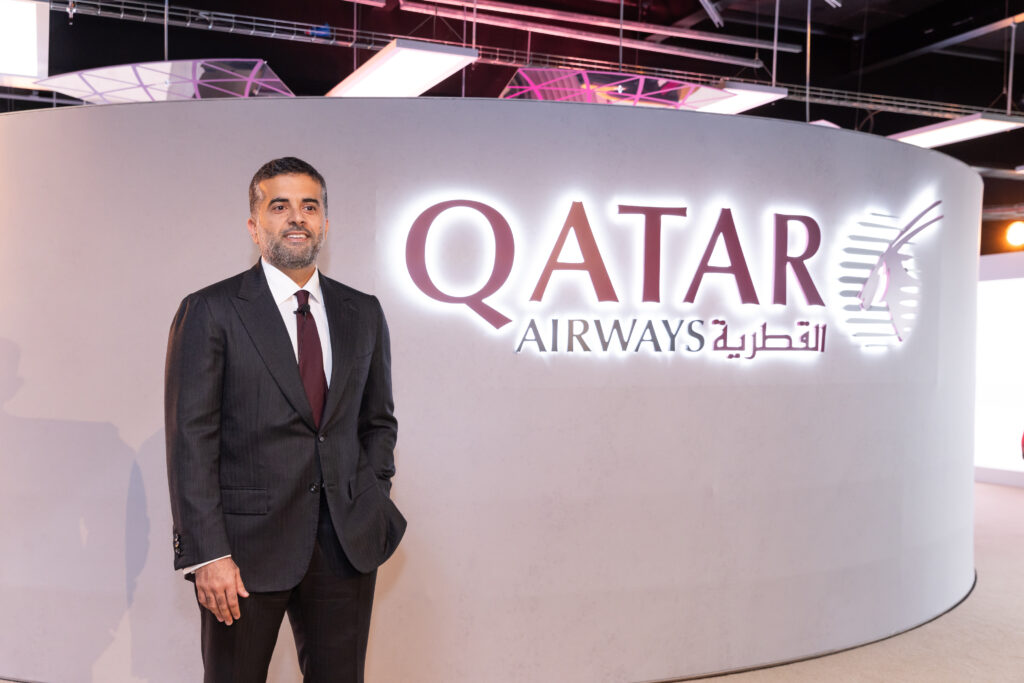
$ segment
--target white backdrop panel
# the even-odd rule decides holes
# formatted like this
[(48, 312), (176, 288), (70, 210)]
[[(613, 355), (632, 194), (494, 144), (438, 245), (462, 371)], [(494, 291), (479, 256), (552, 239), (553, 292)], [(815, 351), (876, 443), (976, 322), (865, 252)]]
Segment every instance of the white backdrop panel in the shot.
[[(0, 209), (0, 608), (0, 675), (47, 681), (178, 681), (199, 679), (198, 620), (189, 587), (173, 572), (161, 419), (163, 358), (170, 317), (184, 294), (249, 267), (256, 257), (245, 230), (247, 179), (268, 158), (296, 154), (317, 166), (329, 181), (331, 229), (321, 265), (325, 273), (380, 297), (391, 325), (399, 437), (395, 498), (411, 522), (405, 542), (380, 573), (369, 659), (369, 680), (394, 682), (645, 681), (787, 660), (870, 641), (928, 620), (962, 599), (972, 584), (973, 358), (980, 178), (944, 155), (864, 135), (761, 119), (562, 104), (443, 100), (337, 101), (299, 99), (113, 106), (0, 116), (0, 182), (11, 198)], [(482, 288), (496, 259), (511, 258), (510, 272), (485, 302), (512, 321), (497, 330), (467, 306), (430, 299), (409, 273), (405, 247), (415, 218), (438, 201), (481, 201), (507, 220), (515, 254), (498, 245), (480, 212), (452, 209), (430, 225), (423, 256), (428, 277), (445, 293), (463, 296)], [(686, 215), (663, 218), (660, 242), (623, 205), (686, 208)], [(298, 681), (286, 635), (273, 665), (272, 681)], [(795, 265), (776, 268), (776, 215), (796, 216), (781, 244)], [(856, 296), (872, 276), (882, 285), (864, 313)], [(656, 262), (661, 269), (657, 296), (642, 285)], [(549, 260), (554, 264), (545, 293), (531, 302)], [(603, 269), (616, 300), (597, 301)], [(892, 240), (940, 215), (902, 247)], [(629, 344), (616, 352), (613, 323), (629, 335)], [(809, 301), (799, 263), (822, 300)], [(773, 303), (779, 278), (786, 283), (786, 303)], [(916, 306), (897, 307), (903, 285)]]
[[(1019, 447), (1024, 426), (1024, 401), (1018, 388), (1024, 383), (1024, 361), (1021, 357), (1019, 341), (1024, 333), (1024, 323), (1013, 313), (1024, 296), (1024, 253), (1012, 252), (982, 256), (980, 263), (980, 280), (978, 288), (977, 359), (977, 382), (975, 436), (975, 466), (1001, 472), (1024, 472), (1024, 465)], [(999, 477), (1006, 483), (1014, 483), (1020, 479)]]

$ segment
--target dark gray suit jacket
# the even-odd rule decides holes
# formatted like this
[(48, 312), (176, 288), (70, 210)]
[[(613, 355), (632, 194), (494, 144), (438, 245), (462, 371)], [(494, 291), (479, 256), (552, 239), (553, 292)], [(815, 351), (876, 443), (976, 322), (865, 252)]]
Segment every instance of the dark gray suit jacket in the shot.
[(300, 377), (292, 345), (259, 263), (252, 269), (185, 297), (171, 325), (166, 365), (165, 408), (168, 474), (174, 530), (175, 568), (183, 568), (231, 554), (249, 591), (281, 591), (297, 585), (308, 567), (316, 538), (321, 470), (324, 492), (341, 546), (352, 565), (362, 572), (372, 571), (393, 553), (405, 530), (405, 520), (389, 498), (397, 429), (392, 402), (389, 337), (384, 315), (377, 299), (321, 275), (321, 287), (330, 330), (333, 368), (320, 429), (316, 428)]

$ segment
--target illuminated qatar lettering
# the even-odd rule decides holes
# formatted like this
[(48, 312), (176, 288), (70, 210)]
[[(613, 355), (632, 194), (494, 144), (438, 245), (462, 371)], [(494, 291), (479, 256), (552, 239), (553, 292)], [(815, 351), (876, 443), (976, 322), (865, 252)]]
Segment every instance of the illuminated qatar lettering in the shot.
[[(791, 268), (800, 286), (809, 305), (824, 306), (824, 303), (808, 272), (805, 262), (817, 252), (821, 243), (821, 232), (817, 222), (808, 216), (775, 214), (775, 246), (773, 304), (786, 304), (786, 269), (787, 265)], [(799, 222), (805, 227), (807, 238), (807, 246), (799, 256), (791, 256), (787, 254), (788, 230), (790, 222)]]
[[(508, 221), (495, 208), (478, 201), (460, 199), (441, 202), (428, 207), (413, 222), (406, 244), (406, 263), (414, 284), (430, 298), (445, 303), (464, 304), (498, 330), (510, 322), (510, 318), (484, 301), (500, 290), (511, 274), (515, 250), (514, 236)], [(477, 291), (465, 296), (442, 292), (430, 276), (426, 263), (425, 246), (430, 227), (443, 212), (458, 207), (469, 208), (478, 212), (487, 220), (495, 241), (495, 256), (488, 281)], [(583, 271), (587, 274), (598, 302), (619, 302), (583, 202), (574, 200), (539, 277), (529, 301), (542, 301), (552, 276), (557, 271)], [(823, 302), (805, 263), (817, 253), (822, 241), (818, 223), (808, 216), (776, 214), (774, 229), (775, 256), (774, 261), (773, 304), (786, 304), (786, 272), (792, 271), (809, 305), (824, 306)], [(723, 208), (684, 298), (684, 303), (694, 303), (706, 275), (727, 275), (732, 277), (741, 303), (758, 305), (759, 301), (730, 208)], [(623, 204), (618, 206), (619, 215), (640, 215), (644, 217), (642, 282), (642, 302), (661, 302), (661, 243), (662, 221), (665, 216), (686, 217), (687, 207), (663, 207)], [(807, 238), (807, 245), (800, 255), (791, 255), (786, 251), (791, 223), (803, 225)], [(571, 234), (583, 258), (579, 263), (558, 260)], [(730, 264), (715, 267), (709, 262), (719, 241), (724, 245)]]
[[(704, 276), (710, 273), (732, 275), (735, 279), (741, 302), (745, 304), (758, 304), (758, 300), (736, 229), (731, 210), (724, 208), (708, 243), (701, 261), (684, 298), (685, 303), (693, 303)], [(710, 259), (719, 238), (723, 240), (730, 262), (729, 266), (710, 266)]]
[[(486, 303), (485, 299), (493, 295), (504, 285), (512, 271), (515, 249), (514, 238), (507, 220), (494, 208), (484, 203), (470, 200), (451, 200), (435, 204), (424, 211), (413, 222), (406, 244), (406, 262), (409, 274), (417, 287), (430, 298), (447, 303), (464, 304), (494, 327), (498, 329), (513, 321)], [(495, 242), (495, 257), (490, 276), (485, 284), (473, 294), (458, 296), (442, 292), (434, 283), (429, 274), (426, 263), (426, 241), (430, 228), (441, 213), (455, 207), (464, 207), (478, 211), (486, 218), (492, 230)]]
[[(816, 218), (797, 212), (770, 212), (760, 229), (738, 224), (730, 206), (716, 208), (710, 233), (688, 226), (688, 206), (623, 203), (611, 205), (636, 247), (637, 260), (630, 279), (622, 282), (622, 268), (609, 270), (621, 257), (622, 241), (579, 201), (571, 201), (554, 242), (526, 245), (529, 255), (541, 257), (531, 267), (529, 258), (512, 279), (517, 244), (510, 223), (495, 207), (476, 200), (454, 199), (430, 205), (413, 220), (406, 241), (406, 264), (413, 284), (427, 297), (440, 302), (465, 306), (496, 330), (514, 322), (510, 349), (517, 353), (593, 355), (624, 354), (720, 358), (733, 361), (760, 358), (813, 358), (825, 353), (827, 333), (837, 314), (825, 312), (826, 302), (813, 276), (821, 270), (823, 230)], [(839, 291), (830, 294), (843, 310), (856, 310), (846, 321), (856, 341), (866, 347), (903, 341), (915, 322), (919, 289), (916, 271), (909, 268), (910, 239), (942, 220), (936, 200), (922, 210), (915, 208), (911, 219), (875, 212), (857, 224), (846, 249)], [(493, 262), (477, 264), (489, 277), (475, 292), (464, 294), (441, 290), (437, 283), (446, 281), (444, 268), (454, 255), (442, 255), (433, 278), (427, 266), (426, 245), (429, 232), (444, 212), (457, 208), (473, 210), (486, 220), (495, 245)], [(552, 279), (574, 272), (586, 275), (576, 285), (591, 302), (618, 306), (568, 311), (561, 305), (544, 316), (529, 313), (548, 296)], [(699, 244), (684, 248), (666, 247), (665, 228), (692, 233)], [(671, 273), (685, 290), (682, 300), (663, 296), (662, 271)], [(749, 312), (740, 315), (737, 303), (747, 311), (770, 305), (792, 309), (788, 322), (776, 312), (752, 319)], [(577, 259), (562, 260), (567, 245), (578, 247)], [(503, 312), (487, 301), (501, 291)], [(722, 294), (734, 291), (734, 304), (722, 304)], [(717, 292), (702, 293), (702, 285)], [(607, 248), (619, 239), (614, 252)], [(510, 292), (521, 292), (510, 301)]]
[[(573, 202), (568, 215), (531, 297), (531, 301), (541, 301), (554, 270), (581, 270), (588, 273), (598, 301), (618, 301), (617, 297), (599, 250), (582, 202)], [(574, 235), (582, 255), (582, 262), (563, 262), (558, 260), (571, 231)]]
[(686, 207), (661, 207), (626, 205), (618, 205), (619, 214), (638, 214), (644, 216), (643, 289), (642, 298), (643, 302), (660, 302), (661, 243), (662, 216), (675, 216), (684, 217), (688, 214)]

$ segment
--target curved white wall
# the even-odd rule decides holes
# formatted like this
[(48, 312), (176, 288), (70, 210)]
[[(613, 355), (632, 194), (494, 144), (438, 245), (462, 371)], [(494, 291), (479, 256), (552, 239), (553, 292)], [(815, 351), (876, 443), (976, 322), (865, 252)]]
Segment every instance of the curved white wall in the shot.
[[(0, 407), (0, 674), (33, 680), (179, 681), (199, 678), (198, 621), (187, 585), (173, 572), (161, 418), (163, 357), (169, 321), (182, 295), (249, 266), (256, 259), (245, 229), (247, 180), (263, 161), (289, 153), (308, 159), (328, 177), (332, 223), (322, 267), (328, 274), (381, 297), (392, 329), (399, 444), (395, 497), (410, 521), (408, 536), (379, 579), (369, 665), (373, 681), (640, 681), (750, 666), (844, 648), (903, 630), (942, 613), (972, 586), (972, 457), (974, 316), (981, 181), (968, 168), (942, 155), (865, 135), (760, 119), (563, 104), (436, 100), (338, 101), (300, 99), (113, 106), (0, 116)], [(864, 350), (862, 332), (893, 332), (884, 302), (866, 314), (855, 309), (862, 281), (899, 231), (928, 209), (918, 227), (941, 215), (902, 248), (919, 286), (912, 328), (884, 349)], [(416, 218), (439, 201), (478, 201), (509, 224), (492, 228), (477, 209), (453, 209), (428, 222), (418, 288), (407, 266), (407, 241)], [(472, 294), (497, 272), (484, 303), (511, 321), (497, 330), (468, 306), (432, 300), (423, 292), (423, 272), (450, 297)], [(659, 242), (643, 217), (620, 205), (686, 208), (663, 220)], [(555, 265), (540, 301), (531, 301), (548, 263), (580, 261), (581, 247), (591, 274)], [(637, 319), (627, 350), (601, 349), (617, 320), (626, 334)], [(281, 647), (272, 680), (295, 681), (293, 654)], [(789, 230), (785, 254), (776, 257), (776, 225)], [(565, 250), (551, 253), (571, 214)]]

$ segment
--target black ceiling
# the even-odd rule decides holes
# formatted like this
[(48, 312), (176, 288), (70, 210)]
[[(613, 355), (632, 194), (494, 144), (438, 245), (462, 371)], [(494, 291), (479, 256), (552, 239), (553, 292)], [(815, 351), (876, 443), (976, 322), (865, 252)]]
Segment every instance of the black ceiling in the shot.
[[(778, 52), (777, 82), (789, 88), (791, 97), (754, 111), (750, 114), (803, 121), (808, 113), (806, 103), (797, 98), (805, 85), (808, 8), (811, 22), (810, 86), (836, 90), (854, 100), (862, 93), (1007, 111), (1007, 92), (1012, 92), (1011, 112), (1024, 115), (1024, 64), (1013, 64), (1013, 86), (1009, 88), (1011, 28), (992, 29), (993, 24), (1024, 11), (1024, 0), (841, 0), (841, 8), (825, 0), (779, 0), (779, 42), (800, 46), (800, 53)], [(219, 32), (200, 27), (168, 27), (168, 58), (262, 57), (297, 95), (322, 95), (373, 54), (373, 50)], [(50, 18), (50, 74), (116, 64), (164, 60), (164, 28), (161, 24), (122, 20), (115, 11), (93, 16), (89, 8), (112, 9), (119, 2), (54, 2)], [(469, 43), (474, 37), (473, 23), (414, 13), (400, 8), (398, 0), (390, 0), (381, 8), (339, 0), (247, 0), (187, 0), (170, 6), (352, 29), (368, 34), (384, 34)], [(663, 25), (677, 25), (700, 31), (772, 41), (777, 0), (719, 0), (714, 3), (725, 23), (717, 29), (697, 0), (534, 0), (522, 0), (515, 4), (617, 19)], [(623, 71), (654, 68), (771, 82), (772, 50), (671, 39), (663, 43), (762, 60), (764, 67), (742, 67), (628, 48), (620, 50)], [(475, 28), (476, 45), (557, 57), (599, 60), (619, 67), (620, 47), (479, 24)], [(842, 127), (885, 135), (941, 120), (860, 106), (824, 104), (820, 97), (808, 107), (811, 120), (826, 119)], [(1020, 130), (946, 147), (941, 150), (974, 166), (1010, 169), (1024, 164), (1024, 131)], [(432, 96), (496, 97), (514, 73), (514, 66), (479, 62), (429, 91)], [(1024, 204), (1024, 182), (986, 178), (986, 207)], [(521, 19), (618, 37), (619, 30), (524, 17)], [(48, 105), (37, 101), (0, 98), (0, 112)], [(651, 34), (624, 30), (621, 37), (645, 41)], [(1024, 54), (1024, 34), (1016, 39), (1017, 56)], [(154, 9), (163, 3), (126, 3)]]

